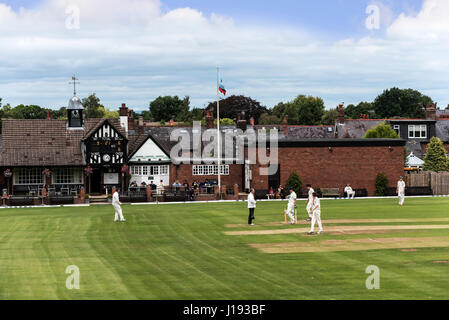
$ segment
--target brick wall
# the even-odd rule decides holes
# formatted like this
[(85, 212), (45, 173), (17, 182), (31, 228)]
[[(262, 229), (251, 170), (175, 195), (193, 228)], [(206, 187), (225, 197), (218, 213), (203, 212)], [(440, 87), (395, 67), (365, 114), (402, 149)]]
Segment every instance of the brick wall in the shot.
[[(403, 162), (404, 152), (403, 146), (395, 146), (390, 148), (387, 146), (368, 146), (348, 147), (333, 147), (331, 152), (328, 147), (307, 147), (279, 148), (279, 154), (280, 174), (281, 184), (284, 185), (292, 172), (296, 170), (301, 178), (303, 185), (310, 184), (315, 188), (340, 188), (341, 193), (348, 182), (353, 189), (367, 189), (369, 197), (375, 195), (375, 180), (378, 173), (383, 172), (388, 176), (390, 186), (395, 186), (398, 179), (404, 172)], [(268, 189), (268, 177), (259, 175), (259, 165), (252, 165), (251, 167), (253, 174), (252, 187), (259, 189)]]
[[(189, 164), (182, 164), (178, 166), (171, 164), (170, 167), (170, 186), (177, 180), (182, 184), (186, 179), (190, 186), (195, 179), (197, 182), (201, 182), (206, 179), (210, 179), (217, 180), (217, 175), (209, 176), (206, 175), (202, 176), (194, 176), (192, 171), (193, 165)], [(244, 166), (232, 164), (229, 170), (229, 175), (221, 175), (221, 183), (227, 187), (232, 188), (234, 184), (238, 184), (241, 191), (244, 175)]]

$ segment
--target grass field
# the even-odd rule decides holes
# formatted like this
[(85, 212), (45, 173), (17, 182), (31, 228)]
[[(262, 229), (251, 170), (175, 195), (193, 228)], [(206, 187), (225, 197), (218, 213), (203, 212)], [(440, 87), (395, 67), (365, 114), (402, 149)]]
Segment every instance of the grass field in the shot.
[[(303, 236), (308, 225), (282, 225), (284, 202), (260, 202), (256, 211), (256, 227), (245, 227), (247, 216), (246, 202), (206, 204), (123, 206), (127, 223), (114, 223), (112, 206), (97, 206), (73, 208), (0, 209), (0, 299), (449, 299), (449, 198), (416, 198), (406, 200), (405, 207), (399, 207), (395, 199), (339, 201), (322, 201), (322, 217), (325, 222), (325, 234), (311, 237)], [(380, 290), (367, 290), (365, 268), (374, 264), (380, 268)], [(80, 290), (67, 290), (65, 283), (68, 276), (65, 272), (68, 265), (77, 265), (80, 270)], [(299, 208), (303, 209), (304, 203), (299, 203)]]

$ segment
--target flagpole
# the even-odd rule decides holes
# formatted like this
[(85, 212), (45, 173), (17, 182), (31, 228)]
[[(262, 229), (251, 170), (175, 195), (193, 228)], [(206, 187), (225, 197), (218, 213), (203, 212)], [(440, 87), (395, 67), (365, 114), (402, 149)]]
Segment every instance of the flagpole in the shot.
[(217, 134), (218, 154), (218, 181), (219, 193), (219, 197), (220, 201), (222, 199), (221, 190), (221, 145), (220, 138), (221, 134), (220, 129), (220, 117), (219, 96), (219, 67), (217, 67), (217, 89), (216, 87), (217, 93)]

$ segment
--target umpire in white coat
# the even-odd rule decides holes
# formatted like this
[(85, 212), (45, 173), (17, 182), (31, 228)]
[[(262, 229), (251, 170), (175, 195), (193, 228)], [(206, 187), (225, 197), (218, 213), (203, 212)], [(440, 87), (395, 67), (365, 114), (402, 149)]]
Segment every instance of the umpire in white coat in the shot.
[(253, 220), (255, 220), (254, 212), (256, 207), (255, 193), (255, 189), (251, 189), (250, 193), (248, 196), (248, 204), (249, 214), (248, 221), (248, 225), (253, 226), (254, 226)]
[(121, 203), (119, 199), (119, 194), (120, 190), (118, 187), (114, 193), (112, 199), (112, 204), (115, 210), (115, 217), (114, 221), (116, 222), (119, 221), (119, 217), (122, 222), (126, 221), (122, 213)]

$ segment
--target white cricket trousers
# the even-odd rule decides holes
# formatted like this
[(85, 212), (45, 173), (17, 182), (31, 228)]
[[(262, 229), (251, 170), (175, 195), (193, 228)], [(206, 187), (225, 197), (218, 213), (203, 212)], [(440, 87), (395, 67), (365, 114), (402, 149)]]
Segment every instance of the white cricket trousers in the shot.
[(354, 199), (355, 195), (355, 191), (351, 191), (353, 192), (347, 192), (347, 194), (348, 198), (346, 199)]
[(294, 213), (294, 204), (288, 204), (287, 211), (287, 213), (290, 219), (290, 222), (294, 223), (295, 221), (296, 223)]
[(321, 221), (320, 210), (317, 210), (313, 212), (312, 215), (311, 227), (310, 232), (314, 232), (314, 229), (315, 223), (318, 223), (319, 231), (322, 232), (323, 230)]
[(405, 199), (405, 195), (403, 193), (399, 193), (398, 196), (399, 201), (399, 205), (401, 205), (401, 207), (404, 203)]
[(313, 200), (309, 200), (309, 204), (307, 205), (306, 210), (310, 219), (312, 219), (312, 214), (311, 210), (312, 206), (312, 202), (311, 201)]
[(122, 212), (121, 206), (118, 204), (113, 204), (113, 206), (115, 210), (115, 219), (114, 219), (115, 221), (119, 220), (120, 217), (120, 220), (124, 220), (124, 218)]

